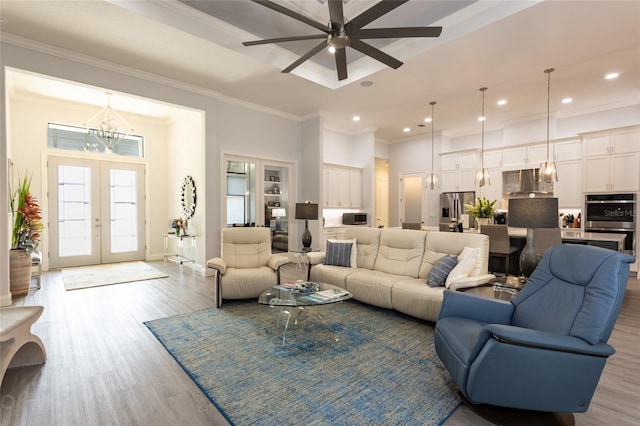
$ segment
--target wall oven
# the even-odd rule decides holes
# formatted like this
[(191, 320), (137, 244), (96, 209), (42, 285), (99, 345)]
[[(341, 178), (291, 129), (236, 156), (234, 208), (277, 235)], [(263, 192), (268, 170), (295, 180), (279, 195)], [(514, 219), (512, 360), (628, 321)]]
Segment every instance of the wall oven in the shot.
[(590, 232), (613, 233), (620, 233), (625, 235), (625, 252), (635, 256), (636, 248), (636, 235), (638, 211), (636, 194), (632, 193), (624, 194), (589, 194), (585, 196), (585, 231)]

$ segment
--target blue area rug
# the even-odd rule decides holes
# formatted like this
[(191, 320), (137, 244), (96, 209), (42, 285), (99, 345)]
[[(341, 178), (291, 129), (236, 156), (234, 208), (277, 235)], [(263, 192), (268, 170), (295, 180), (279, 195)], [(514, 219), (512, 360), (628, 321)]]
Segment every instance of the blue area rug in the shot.
[(433, 345), (433, 325), (389, 310), (378, 309), (352, 301), (338, 304), (311, 308), (326, 319), (326, 324), (312, 313), (288, 330), (286, 346), (282, 346), (282, 323), (276, 328), (279, 309), (258, 305), (255, 301), (226, 302), (221, 309), (211, 308), (177, 316), (150, 321), (145, 324), (213, 403), (233, 425), (439, 425), (459, 406), (459, 401), (452, 381), (437, 357)]

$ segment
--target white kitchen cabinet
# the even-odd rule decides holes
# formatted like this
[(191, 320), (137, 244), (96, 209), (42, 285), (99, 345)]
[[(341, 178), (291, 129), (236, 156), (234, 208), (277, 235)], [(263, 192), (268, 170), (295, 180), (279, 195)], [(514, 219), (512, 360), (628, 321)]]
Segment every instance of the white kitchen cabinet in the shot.
[(360, 169), (329, 165), (325, 165), (323, 170), (324, 178), (324, 201), (323, 206), (329, 208), (361, 208), (362, 180), (362, 170)]
[(640, 128), (626, 128), (588, 134), (583, 135), (582, 143), (583, 161), (583, 188), (585, 192), (640, 191)]
[(336, 239), (340, 240), (345, 238), (346, 228), (330, 227), (324, 227), (322, 233), (319, 246), (320, 250), (325, 251), (326, 249), (326, 244), (327, 240), (332, 239)]
[[(482, 155), (481, 153), (483, 162), (485, 168), (490, 169), (498, 168), (502, 167), (502, 150), (497, 150), (493, 151), (485, 151)], [(481, 162), (480, 158), (478, 161)]]
[(464, 170), (442, 171), (442, 192), (476, 191), (475, 184), (475, 179), (476, 169), (466, 169)]
[(553, 146), (553, 154), (554, 161), (558, 162), (563, 161), (569, 161), (578, 160), (582, 158), (581, 147), (581, 140), (571, 140), (567, 141), (554, 142)]
[(475, 176), (478, 165), (478, 158), (476, 152), (462, 152), (442, 155), (442, 192), (475, 191)]
[(582, 209), (584, 201), (582, 189), (580, 183), (582, 180), (582, 161), (578, 160), (572, 161), (564, 161), (556, 162), (556, 166), (558, 182), (554, 182), (554, 194), (558, 199), (558, 204), (559, 208)]
[[(524, 146), (503, 149), (502, 154), (502, 161), (503, 167), (510, 170), (521, 169), (539, 168), (541, 163), (547, 162), (547, 143), (542, 144), (535, 144)], [(549, 158), (552, 158), (552, 147), (550, 144), (549, 149)]]
[(627, 128), (584, 134), (582, 138), (583, 156), (588, 157), (604, 155), (618, 154), (636, 152), (640, 152), (640, 129), (635, 128)]

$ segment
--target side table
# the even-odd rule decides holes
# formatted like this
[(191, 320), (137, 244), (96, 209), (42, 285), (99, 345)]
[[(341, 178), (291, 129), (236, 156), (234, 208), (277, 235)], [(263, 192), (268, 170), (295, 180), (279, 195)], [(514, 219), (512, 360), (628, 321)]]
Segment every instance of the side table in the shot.
[(474, 294), (489, 298), (493, 298), (503, 300), (509, 300), (517, 294), (524, 287), (525, 283), (521, 281), (520, 277), (512, 276), (501, 276), (490, 280), (487, 284), (476, 287), (473, 287), (460, 290), (467, 293)]
[[(178, 235), (170, 233), (163, 233), (164, 239), (164, 261), (169, 261), (180, 264), (179, 265), (180, 272), (183, 272), (183, 263), (195, 263), (196, 235)], [(174, 238), (177, 242), (176, 253), (172, 254), (169, 251), (169, 240)], [(190, 257), (185, 256), (184, 250), (185, 240), (190, 240)], [(195, 267), (191, 269), (195, 271)]]
[(289, 252), (293, 254), (299, 271), (303, 271), (306, 266), (306, 271), (307, 281), (309, 278), (310, 270), (310, 266), (306, 258), (306, 254), (312, 252), (319, 252), (321, 249), (313, 249), (290, 249)]

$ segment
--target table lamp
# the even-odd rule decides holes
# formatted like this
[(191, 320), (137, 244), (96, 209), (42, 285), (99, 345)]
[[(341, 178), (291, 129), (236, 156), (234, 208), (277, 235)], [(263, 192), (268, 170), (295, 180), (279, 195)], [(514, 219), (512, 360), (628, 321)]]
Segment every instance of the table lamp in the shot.
[(280, 231), (282, 227), (281, 222), (282, 224), (282, 218), (287, 216), (286, 215), (286, 210), (283, 208), (274, 208), (272, 211), (272, 217), (276, 217), (276, 225), (275, 230)]
[(314, 204), (308, 201), (304, 203), (296, 203), (295, 215), (295, 219), (301, 219), (305, 220), (305, 229), (302, 235), (302, 242), (304, 251), (310, 251), (311, 249), (312, 236), (308, 228), (308, 220), (318, 220), (318, 204)]
[(533, 228), (554, 228), (558, 227), (558, 199), (549, 197), (536, 198), (530, 196), (530, 198), (516, 198), (508, 200), (508, 226), (515, 227), (527, 228), (526, 244), (522, 251), (520, 258), (520, 270), (523, 276), (527, 278), (533, 273), (541, 257), (534, 245), (533, 240)]

